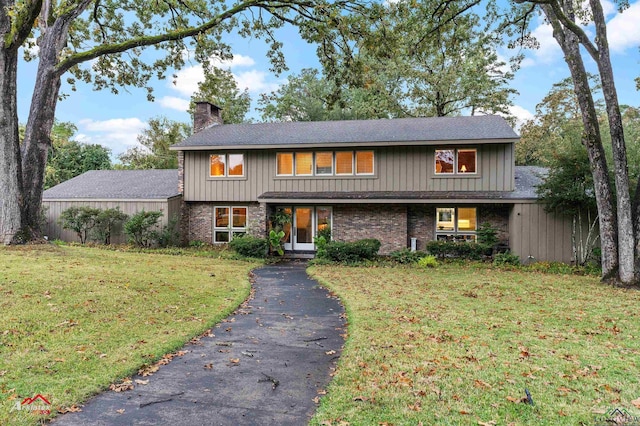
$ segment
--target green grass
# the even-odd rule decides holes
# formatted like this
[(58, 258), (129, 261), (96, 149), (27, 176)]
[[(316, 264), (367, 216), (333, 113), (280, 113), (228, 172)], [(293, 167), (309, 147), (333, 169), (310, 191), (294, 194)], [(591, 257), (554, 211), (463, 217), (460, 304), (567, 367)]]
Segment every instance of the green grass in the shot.
[[(600, 283), (597, 278), (502, 270), (478, 266), (445, 264), (435, 269), (397, 268), (358, 268), (314, 265), (309, 271), (339, 296), (346, 306), (349, 324), (347, 341), (337, 372), (312, 421), (314, 425), (365, 425), (472, 424), (525, 425), (592, 424), (608, 410), (618, 407), (640, 417), (640, 291), (614, 288)], [(530, 391), (535, 405), (524, 404), (525, 388)]]
[(0, 249), (0, 424), (35, 424), (43, 420), (43, 416), (21, 411), (11, 411), (17, 402), (40, 393), (46, 396), (52, 404), (52, 411), (78, 404), (117, 381), (135, 373), (140, 367), (154, 363), (164, 355), (176, 350), (226, 316), (249, 295), (248, 271), (259, 263), (198, 257), (112, 251), (93, 248), (43, 245)]

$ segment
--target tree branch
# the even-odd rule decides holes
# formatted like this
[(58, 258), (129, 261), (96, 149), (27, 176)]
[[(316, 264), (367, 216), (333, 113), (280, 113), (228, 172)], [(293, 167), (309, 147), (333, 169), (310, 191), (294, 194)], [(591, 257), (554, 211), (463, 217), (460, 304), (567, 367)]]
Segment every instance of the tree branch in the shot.
[[(596, 62), (598, 61), (598, 51), (596, 47), (579, 25), (576, 24), (565, 12), (563, 8), (557, 0), (514, 0), (517, 4), (530, 3), (540, 5), (548, 5), (553, 11), (555, 15), (562, 25), (568, 29), (576, 35), (581, 43)], [(573, 9), (568, 12), (573, 16)]]
[[(25, 1), (20, 7), (13, 1), (13, 7), (17, 12), (13, 19), (11, 19), (12, 24), (12, 28), (5, 36), (4, 43), (4, 47), (8, 49), (19, 48), (29, 35), (39, 15), (42, 8), (42, 0), (34, 0), (32, 1)], [(1, 13), (8, 14), (9, 10), (6, 10)]]
[(169, 41), (181, 40), (188, 37), (204, 33), (218, 25), (225, 20), (239, 13), (257, 5), (262, 4), (262, 2), (257, 0), (247, 0), (221, 13), (212, 19), (198, 26), (179, 30), (170, 31), (163, 34), (143, 36), (131, 39), (120, 43), (97, 46), (89, 51), (75, 53), (64, 59), (56, 66), (56, 73), (61, 75), (74, 66), (101, 56), (123, 52), (133, 48), (150, 46)]

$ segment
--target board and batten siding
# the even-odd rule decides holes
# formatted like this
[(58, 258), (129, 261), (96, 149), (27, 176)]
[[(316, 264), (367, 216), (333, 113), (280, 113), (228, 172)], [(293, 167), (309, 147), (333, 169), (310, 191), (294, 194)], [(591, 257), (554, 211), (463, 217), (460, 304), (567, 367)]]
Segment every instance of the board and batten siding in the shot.
[[(59, 223), (58, 220), (62, 212), (71, 207), (76, 207), (87, 206), (93, 208), (106, 209), (119, 207), (121, 211), (130, 216), (144, 209), (146, 211), (162, 211), (163, 213), (160, 224), (163, 226), (167, 224), (170, 218), (179, 216), (180, 212), (181, 197), (178, 196), (167, 199), (149, 200), (43, 200), (42, 204), (45, 209), (46, 225), (45, 224), (44, 234), (49, 240), (58, 239), (65, 241), (70, 241), (79, 242), (79, 238), (75, 232), (63, 229)], [(111, 244), (120, 244), (126, 242), (126, 238), (122, 232), (111, 237)]]
[[(375, 172), (374, 176), (320, 177), (276, 177), (276, 152), (291, 152), (284, 150), (245, 150), (245, 178), (209, 178), (209, 156), (212, 152), (202, 151), (184, 151), (184, 201), (246, 202), (256, 201), (260, 195), (266, 192), (319, 192), (402, 191), (512, 191), (514, 184), (514, 148), (512, 142), (504, 144), (460, 145), (459, 148), (472, 147), (478, 149), (478, 174), (473, 176), (444, 177), (435, 175), (434, 153), (436, 146), (380, 147), (371, 148), (375, 153)], [(338, 151), (339, 149), (328, 148), (323, 151)], [(291, 150), (299, 153), (305, 150)]]
[(521, 261), (555, 261), (569, 263), (573, 261), (571, 226), (571, 219), (548, 213), (544, 209), (544, 205), (537, 203), (516, 203), (512, 208), (509, 219), (509, 245), (512, 252), (520, 257)]

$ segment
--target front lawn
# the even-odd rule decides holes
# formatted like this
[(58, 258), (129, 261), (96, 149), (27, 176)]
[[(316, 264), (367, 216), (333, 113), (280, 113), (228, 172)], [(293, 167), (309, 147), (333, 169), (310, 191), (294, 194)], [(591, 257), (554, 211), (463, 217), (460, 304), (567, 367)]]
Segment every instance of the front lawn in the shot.
[(248, 271), (258, 263), (188, 256), (174, 256), (144, 253), (130, 253), (81, 247), (59, 247), (52, 245), (0, 248), (0, 424), (36, 424), (44, 417), (24, 410), (12, 411), (18, 401), (41, 394), (50, 401), (52, 411), (71, 408), (117, 381), (136, 372), (142, 366), (152, 364), (165, 354), (176, 350), (226, 316), (249, 295)]
[[(640, 291), (614, 288), (599, 283), (597, 278), (503, 271), (483, 266), (442, 265), (436, 269), (423, 270), (404, 268), (365, 268), (314, 266), (309, 271), (339, 296), (347, 307), (349, 325), (348, 338), (337, 372), (312, 422), (317, 425), (413, 425), (424, 424), (523, 425), (594, 424), (597, 419), (606, 419), (608, 410), (619, 408), (640, 417)], [(529, 391), (534, 405), (527, 404), (525, 390)]]

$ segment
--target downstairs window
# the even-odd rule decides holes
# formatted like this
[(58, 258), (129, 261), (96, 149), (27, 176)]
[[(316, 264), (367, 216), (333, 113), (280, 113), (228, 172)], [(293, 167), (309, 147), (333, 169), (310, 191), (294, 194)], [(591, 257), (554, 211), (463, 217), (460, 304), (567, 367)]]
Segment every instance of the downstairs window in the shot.
[(247, 231), (247, 219), (248, 207), (216, 206), (214, 210), (213, 239), (213, 243), (227, 243), (232, 240), (235, 236), (244, 235)]
[(436, 239), (450, 241), (476, 241), (477, 217), (477, 209), (474, 207), (448, 207), (444, 208), (436, 208)]

